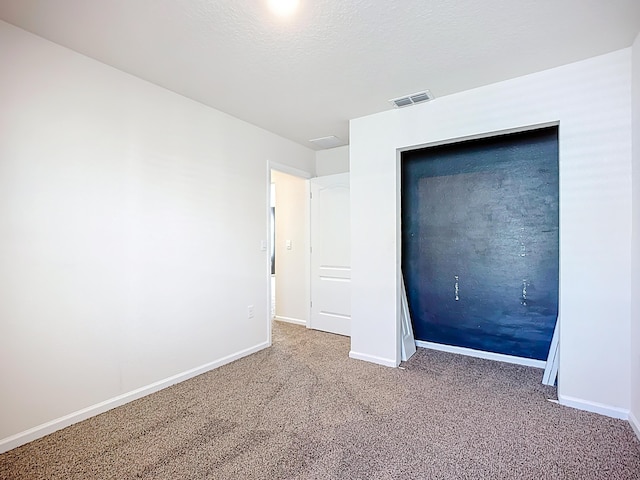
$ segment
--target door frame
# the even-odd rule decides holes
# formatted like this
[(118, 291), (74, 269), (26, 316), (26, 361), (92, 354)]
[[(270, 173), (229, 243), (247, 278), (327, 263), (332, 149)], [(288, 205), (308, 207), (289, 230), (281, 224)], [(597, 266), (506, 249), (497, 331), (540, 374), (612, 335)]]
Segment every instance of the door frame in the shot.
[[(558, 127), (558, 145), (560, 149), (560, 121), (550, 121), (536, 124), (526, 125), (502, 130), (485, 132), (453, 138), (448, 138), (437, 141), (411, 145), (396, 149), (396, 283), (396, 341), (397, 345), (396, 354), (397, 363), (400, 364), (401, 340), (402, 334), (401, 327), (401, 284), (403, 280), (402, 267), (402, 227), (401, 222), (402, 214), (401, 210), (402, 198), (402, 152), (428, 147), (432, 147), (471, 140), (475, 140), (504, 135), (521, 133), (549, 127)], [(552, 346), (547, 361), (535, 360), (484, 351), (420, 341), (416, 339), (416, 345), (420, 347), (434, 349), (479, 358), (493, 360), (545, 369), (548, 361), (555, 353)], [(556, 322), (556, 329), (561, 328), (561, 293), (560, 288), (562, 271), (559, 267), (559, 276), (558, 316)], [(559, 266), (561, 265), (562, 252), (559, 250)], [(559, 233), (560, 239), (563, 237), (561, 227)], [(559, 368), (559, 363), (557, 359), (555, 368)], [(560, 191), (560, 204), (563, 199)], [(558, 385), (560, 381), (558, 376)], [(559, 227), (562, 223), (560, 220)]]
[[(268, 339), (269, 345), (271, 345), (272, 333), (271, 298), (271, 274), (270, 255), (271, 249), (275, 247), (272, 240), (275, 236), (271, 226), (271, 182), (272, 184), (271, 171), (273, 170), (300, 178), (305, 180), (305, 210), (310, 214), (310, 188), (309, 181), (313, 176), (312, 174), (303, 170), (273, 161), (268, 160), (266, 165), (267, 171), (266, 180), (266, 207), (265, 211), (267, 242), (266, 240), (267, 256), (268, 260), (265, 267), (266, 273), (267, 295), (267, 323)], [(305, 256), (305, 276), (306, 281), (305, 296), (305, 305), (307, 305), (307, 317), (306, 328), (309, 328), (311, 311), (310, 306), (310, 260), (310, 249), (306, 249)], [(309, 215), (307, 215), (307, 221), (304, 227), (304, 236), (306, 245), (310, 245), (310, 226)]]

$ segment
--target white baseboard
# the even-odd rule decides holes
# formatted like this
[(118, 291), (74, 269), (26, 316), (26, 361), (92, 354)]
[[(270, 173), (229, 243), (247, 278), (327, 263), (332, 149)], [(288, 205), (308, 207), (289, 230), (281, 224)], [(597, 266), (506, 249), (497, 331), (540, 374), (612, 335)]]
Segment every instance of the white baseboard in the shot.
[(582, 410), (591, 412), (610, 417), (625, 420), (629, 420), (629, 410), (599, 403), (562, 395), (558, 395), (558, 398), (560, 405), (566, 406)]
[(66, 427), (143, 397), (211, 370), (268, 347), (270, 342), (265, 342), (220, 359), (153, 383), (69, 414), (0, 440), (0, 454), (8, 451)]
[(395, 368), (400, 364), (394, 360), (388, 359), (381, 357), (350, 351), (349, 357), (353, 359), (361, 360), (385, 366)]
[(639, 440), (640, 440), (640, 422), (637, 417), (632, 413), (634, 412), (629, 412), (629, 417), (628, 419), (630, 424)]
[(275, 315), (273, 318), (278, 321), (289, 323), (306, 326), (307, 322), (303, 320), (295, 318), (282, 316)]
[(453, 346), (429, 342), (416, 340), (416, 346), (436, 350), (459, 354), (479, 358), (527, 366), (544, 369), (546, 365), (545, 361), (519, 357), (496, 353), (477, 350), (463, 347)]

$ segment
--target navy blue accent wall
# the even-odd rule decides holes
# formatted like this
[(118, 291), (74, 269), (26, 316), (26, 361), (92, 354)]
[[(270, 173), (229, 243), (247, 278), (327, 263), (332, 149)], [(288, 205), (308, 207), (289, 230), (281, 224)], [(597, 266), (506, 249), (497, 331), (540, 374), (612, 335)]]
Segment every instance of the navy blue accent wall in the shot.
[(546, 361), (558, 311), (559, 235), (559, 213), (558, 138), (557, 126), (525, 132), (414, 150), (402, 153), (402, 266), (416, 339)]

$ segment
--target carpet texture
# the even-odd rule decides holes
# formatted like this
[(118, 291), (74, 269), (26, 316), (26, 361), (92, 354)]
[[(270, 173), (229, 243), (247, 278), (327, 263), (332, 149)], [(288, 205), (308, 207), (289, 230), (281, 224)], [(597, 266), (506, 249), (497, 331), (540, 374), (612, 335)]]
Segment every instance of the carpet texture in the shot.
[(349, 339), (276, 322), (272, 347), (200, 376), (105, 413), (0, 455), (0, 479), (13, 479), (441, 479), (640, 479), (640, 443), (627, 422), (559, 406), (546, 400), (555, 396), (555, 389), (540, 385), (542, 370), (422, 349), (399, 370), (348, 359)]

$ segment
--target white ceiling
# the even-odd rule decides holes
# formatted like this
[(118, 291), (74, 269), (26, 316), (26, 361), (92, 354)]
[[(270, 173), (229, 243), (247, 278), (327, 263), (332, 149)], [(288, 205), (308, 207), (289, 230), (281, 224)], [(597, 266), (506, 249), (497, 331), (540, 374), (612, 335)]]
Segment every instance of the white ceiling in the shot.
[(392, 108), (386, 100), (426, 89), (438, 97), (591, 57), (630, 46), (640, 30), (640, 0), (302, 0), (297, 16), (286, 21), (269, 14), (265, 0), (0, 0), (0, 18), (52, 41), (312, 148), (309, 139), (335, 135), (348, 144), (348, 120)]

